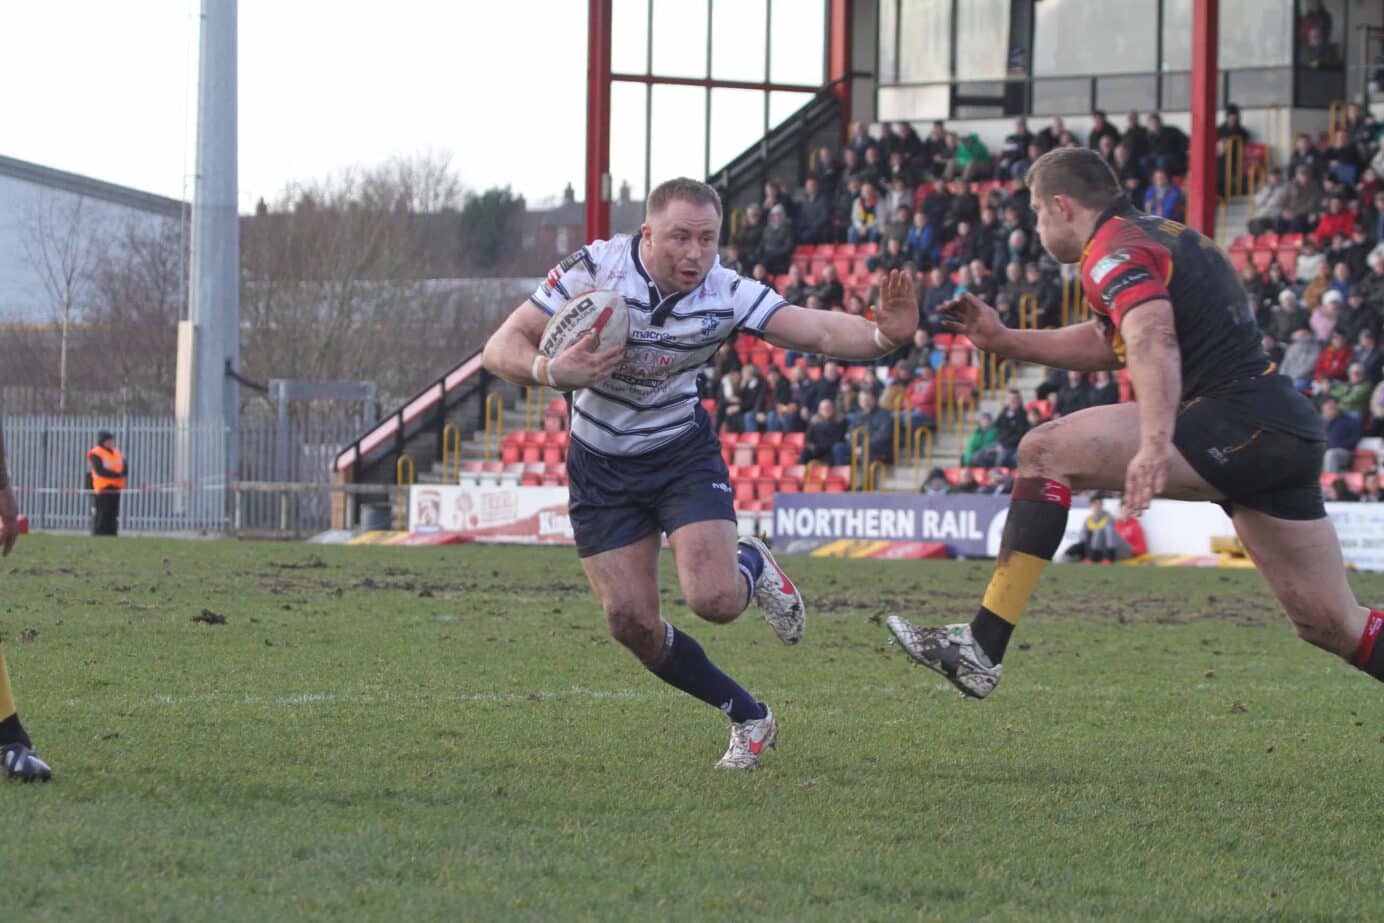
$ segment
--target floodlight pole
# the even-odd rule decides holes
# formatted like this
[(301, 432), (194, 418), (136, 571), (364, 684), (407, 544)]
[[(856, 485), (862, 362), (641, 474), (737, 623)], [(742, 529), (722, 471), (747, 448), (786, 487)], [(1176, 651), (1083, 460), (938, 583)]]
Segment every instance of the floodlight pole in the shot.
[(1187, 218), (1189, 225), (1214, 240), (1217, 199), (1216, 186), (1216, 128), (1218, 61), (1218, 22), (1219, 0), (1194, 0), (1191, 94), (1190, 167), (1187, 186), (1188, 194)]
[(589, 13), (588, 42), (586, 169), (584, 213), (586, 240), (605, 239), (609, 237), (611, 188), (610, 161), (611, 82), (611, 19), (613, 0), (588, 0)]

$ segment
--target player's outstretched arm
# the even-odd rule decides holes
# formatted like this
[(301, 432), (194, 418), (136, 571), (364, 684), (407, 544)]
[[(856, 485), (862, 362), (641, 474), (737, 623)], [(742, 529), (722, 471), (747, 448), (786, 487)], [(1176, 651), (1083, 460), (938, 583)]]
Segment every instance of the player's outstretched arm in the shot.
[(943, 307), (942, 323), (949, 331), (966, 335), (979, 349), (1005, 357), (1036, 363), (1050, 367), (1079, 371), (1115, 370), (1121, 367), (1121, 362), (1103, 333), (1099, 321), (1094, 320), (1054, 330), (1016, 330), (1006, 327), (999, 319), (994, 309), (970, 293), (965, 293)]
[(918, 325), (918, 308), (912, 281), (908, 274), (895, 270), (882, 278), (875, 322), (847, 314), (785, 306), (776, 312), (765, 327), (764, 337), (777, 346), (830, 357), (852, 360), (872, 359), (889, 353), (910, 341)]
[(1175, 450), (1172, 439), (1182, 384), (1179, 348), (1171, 303), (1163, 298), (1134, 307), (1121, 322), (1120, 330), (1126, 342), (1127, 361), (1134, 388), (1139, 398), (1140, 448), (1127, 467), (1123, 509), (1131, 514), (1139, 514), (1166, 486), (1169, 463)]
[(545, 385), (563, 390), (571, 390), (588, 386), (605, 379), (616, 369), (624, 355), (624, 341), (602, 346), (589, 330), (580, 335), (560, 354), (551, 360), (540, 356), (538, 348), (549, 316), (527, 301), (513, 311), (486, 343), (482, 360), (488, 371), (516, 385)]

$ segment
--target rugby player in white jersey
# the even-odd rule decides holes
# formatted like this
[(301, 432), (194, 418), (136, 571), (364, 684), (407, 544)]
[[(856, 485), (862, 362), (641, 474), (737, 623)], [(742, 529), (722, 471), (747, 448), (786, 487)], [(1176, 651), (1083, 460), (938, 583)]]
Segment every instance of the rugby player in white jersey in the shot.
[[(762, 542), (754, 538), (738, 539), (729, 477), (714, 428), (698, 399), (697, 378), (722, 343), (743, 331), (796, 351), (854, 360), (874, 359), (911, 340), (919, 317), (911, 280), (897, 271), (882, 281), (876, 320), (791, 306), (771, 289), (718, 265), (722, 212), (718, 193), (705, 183), (679, 177), (651, 191), (640, 233), (590, 243), (556, 266), (542, 286), (509, 316), (487, 344), (484, 357), (488, 370), (518, 385), (547, 385), (573, 393), (568, 467), (571, 521), (584, 570), (603, 607), (610, 633), (660, 679), (728, 714), (732, 738), (718, 768), (753, 769), (778, 732), (772, 711), (719, 670), (692, 638), (662, 619), (657, 564), (664, 532), (674, 552), (683, 596), (695, 614), (712, 623), (731, 623), (754, 601), (783, 643), (794, 644), (802, 637), (806, 615), (801, 595)], [(592, 344), (588, 333), (549, 362), (536, 349), (549, 317), (572, 297), (596, 289), (620, 292), (631, 312), (628, 340)]]

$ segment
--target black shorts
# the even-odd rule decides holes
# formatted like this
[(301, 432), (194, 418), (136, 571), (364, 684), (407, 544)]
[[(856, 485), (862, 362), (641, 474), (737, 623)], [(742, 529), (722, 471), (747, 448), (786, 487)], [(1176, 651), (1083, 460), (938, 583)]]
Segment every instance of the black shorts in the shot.
[(737, 521), (729, 475), (718, 441), (704, 413), (698, 413), (698, 428), (690, 435), (644, 455), (619, 457), (598, 454), (572, 439), (566, 461), (569, 480), (569, 513), (580, 557), (586, 557), (632, 544), (654, 532), (670, 533), (689, 523), (711, 520)]
[(1229, 515), (1239, 505), (1287, 520), (1312, 520), (1326, 517), (1320, 483), (1325, 442), (1315, 410), (1282, 376), (1272, 375), (1226, 393), (1201, 396), (1181, 405), (1174, 432), (1174, 445), (1199, 475), (1229, 499), (1221, 504)]

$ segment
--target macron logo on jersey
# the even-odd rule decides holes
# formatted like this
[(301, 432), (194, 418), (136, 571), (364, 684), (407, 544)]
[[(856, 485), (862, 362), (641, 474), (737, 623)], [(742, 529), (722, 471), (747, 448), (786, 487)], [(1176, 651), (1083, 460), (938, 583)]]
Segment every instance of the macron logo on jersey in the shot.
[(1097, 285), (1101, 284), (1105, 278), (1120, 265), (1128, 261), (1130, 254), (1126, 249), (1120, 249), (1099, 260), (1091, 271), (1092, 281)]

